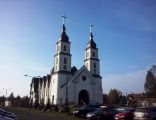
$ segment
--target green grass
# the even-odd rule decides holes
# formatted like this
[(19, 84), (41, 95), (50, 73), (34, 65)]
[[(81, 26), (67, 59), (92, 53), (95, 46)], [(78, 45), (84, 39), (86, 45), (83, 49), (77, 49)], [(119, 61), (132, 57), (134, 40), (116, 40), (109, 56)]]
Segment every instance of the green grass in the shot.
[(6, 110), (12, 112), (16, 114), (19, 120), (80, 120), (80, 119), (75, 117), (71, 115), (67, 115), (66, 113), (53, 112), (49, 112), (41, 111), (33, 109), (30, 110), (27, 108), (11, 107), (7, 108), (6, 109)]

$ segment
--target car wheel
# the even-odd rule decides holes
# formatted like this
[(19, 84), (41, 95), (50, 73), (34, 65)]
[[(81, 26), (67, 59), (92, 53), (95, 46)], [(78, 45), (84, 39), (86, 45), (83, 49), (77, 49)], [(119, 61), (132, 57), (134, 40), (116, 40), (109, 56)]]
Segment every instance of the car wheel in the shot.
[(98, 119), (96, 120), (100, 120), (100, 116), (95, 117)]

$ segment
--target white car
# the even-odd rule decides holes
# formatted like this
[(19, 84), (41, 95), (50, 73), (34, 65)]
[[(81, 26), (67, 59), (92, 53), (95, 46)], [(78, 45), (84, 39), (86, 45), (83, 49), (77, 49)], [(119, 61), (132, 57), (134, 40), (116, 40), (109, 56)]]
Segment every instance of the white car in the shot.
[(143, 107), (141, 108), (137, 108), (134, 113), (134, 118), (132, 119), (137, 120), (156, 120), (156, 107)]

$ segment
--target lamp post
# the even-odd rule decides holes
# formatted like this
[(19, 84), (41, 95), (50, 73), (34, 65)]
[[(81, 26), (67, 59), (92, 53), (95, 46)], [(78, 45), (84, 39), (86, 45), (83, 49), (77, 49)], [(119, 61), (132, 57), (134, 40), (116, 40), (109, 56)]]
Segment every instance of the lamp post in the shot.
[[(32, 87), (30, 87), (30, 91), (29, 95), (30, 93), (29, 102), (29, 111), (32, 103), (31, 96), (33, 94), (31, 90), (32, 90)], [(39, 76), (31, 76), (26, 74), (23, 76), (28, 77), (29, 77), (33, 79), (34, 78), (42, 78)]]
[(66, 94), (65, 105), (66, 113), (68, 110), (68, 74), (66, 74)]
[(8, 90), (11, 90), (11, 88), (8, 89), (4, 88), (2, 89), (5, 90), (5, 99), (7, 96)]
[(34, 78), (41, 78), (41, 76), (32, 76), (26, 74), (23, 76), (27, 77)]

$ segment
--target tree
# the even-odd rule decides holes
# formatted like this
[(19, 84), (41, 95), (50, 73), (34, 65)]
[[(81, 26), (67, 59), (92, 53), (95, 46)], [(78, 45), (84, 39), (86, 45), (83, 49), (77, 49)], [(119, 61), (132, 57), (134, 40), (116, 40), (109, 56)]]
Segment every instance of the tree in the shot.
[(119, 103), (120, 99), (121, 92), (119, 90), (115, 89), (111, 89), (108, 95), (107, 100), (109, 104), (118, 104)]
[(145, 91), (148, 96), (156, 96), (156, 79), (151, 71), (148, 71), (146, 76), (146, 80), (144, 86)]
[(13, 91), (8, 98), (9, 100), (13, 102), (14, 98), (14, 96)]

